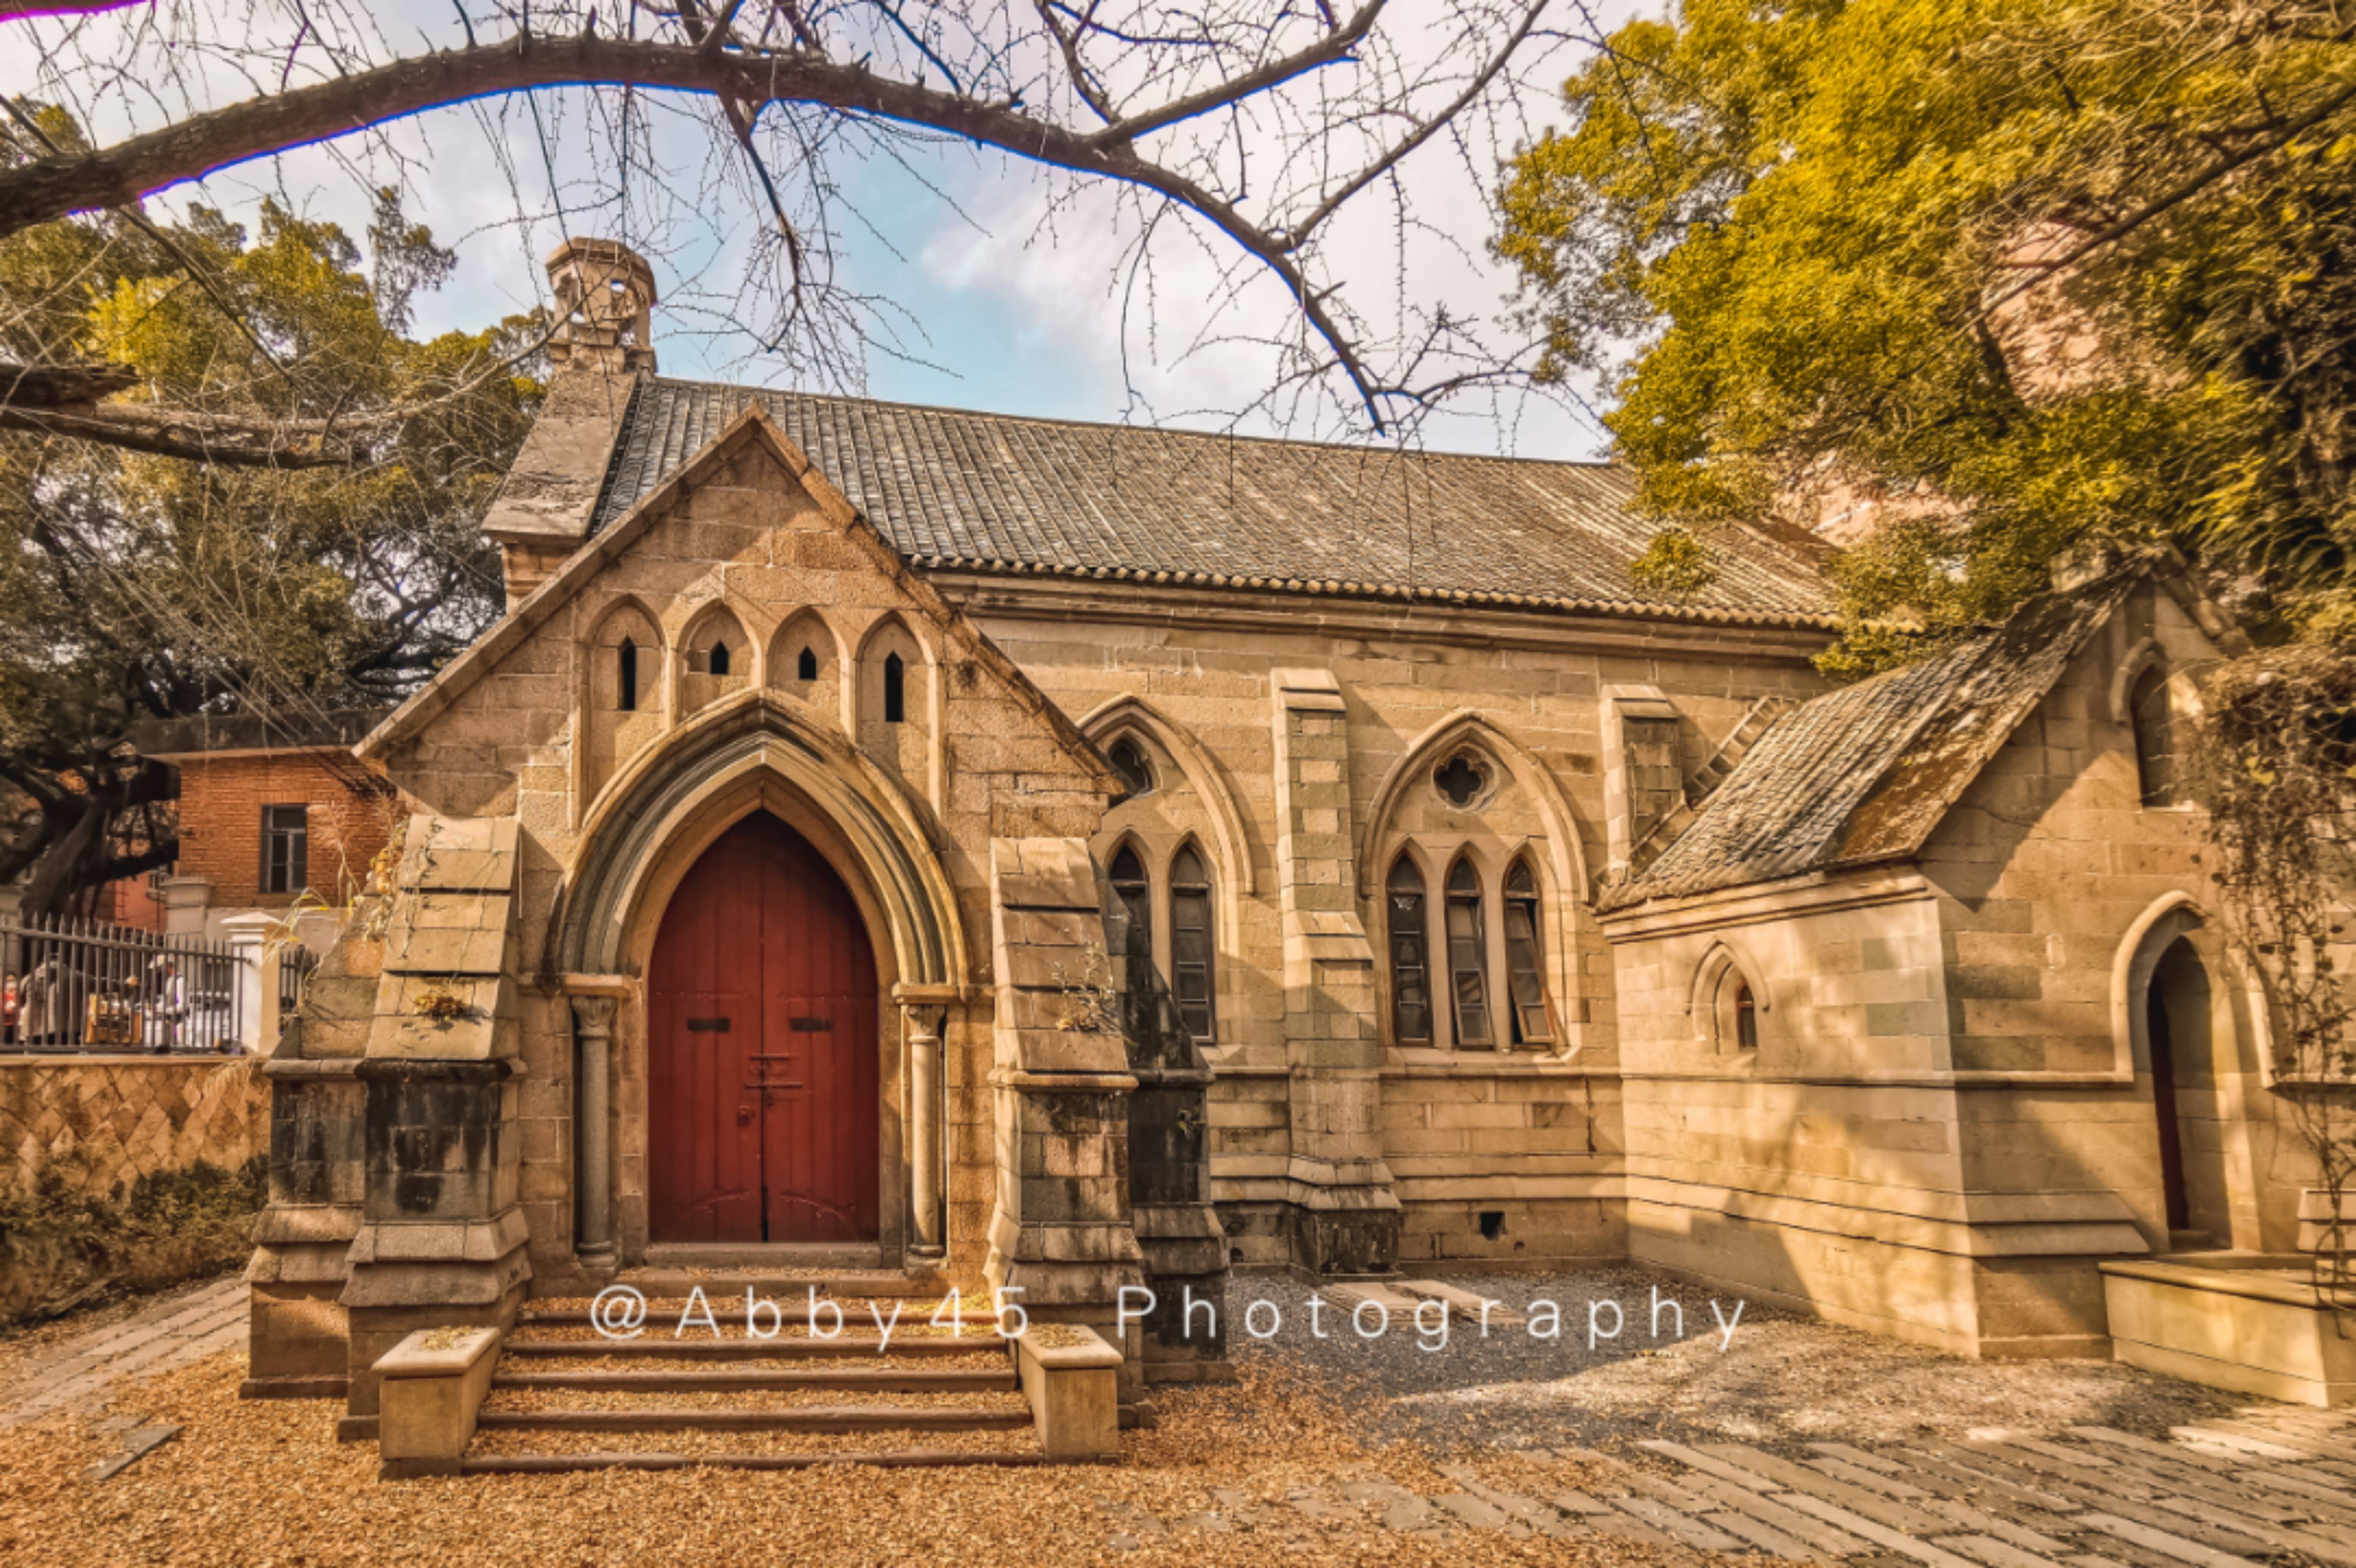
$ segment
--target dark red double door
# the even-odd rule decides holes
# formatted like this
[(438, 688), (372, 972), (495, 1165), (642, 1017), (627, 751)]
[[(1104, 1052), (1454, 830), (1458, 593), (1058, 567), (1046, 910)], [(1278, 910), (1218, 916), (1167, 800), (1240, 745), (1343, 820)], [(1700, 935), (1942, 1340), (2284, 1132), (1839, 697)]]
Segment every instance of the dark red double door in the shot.
[(757, 812), (723, 833), (683, 879), (661, 923), (649, 972), (649, 1193), (651, 1238), (659, 1242), (833, 1243), (873, 1240), (878, 1234), (877, 995), (873, 955), (849, 889), (808, 842), (777, 818)]

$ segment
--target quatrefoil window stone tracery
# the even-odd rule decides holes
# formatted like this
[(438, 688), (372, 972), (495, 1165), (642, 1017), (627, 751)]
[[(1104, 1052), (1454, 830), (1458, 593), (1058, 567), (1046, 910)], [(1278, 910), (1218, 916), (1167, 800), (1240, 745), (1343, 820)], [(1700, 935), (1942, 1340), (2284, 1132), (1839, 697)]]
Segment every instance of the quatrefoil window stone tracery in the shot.
[(1433, 785), (1454, 808), (1462, 809), (1472, 805), (1487, 790), (1489, 771), (1479, 760), (1468, 753), (1459, 752), (1451, 757), (1433, 775)]

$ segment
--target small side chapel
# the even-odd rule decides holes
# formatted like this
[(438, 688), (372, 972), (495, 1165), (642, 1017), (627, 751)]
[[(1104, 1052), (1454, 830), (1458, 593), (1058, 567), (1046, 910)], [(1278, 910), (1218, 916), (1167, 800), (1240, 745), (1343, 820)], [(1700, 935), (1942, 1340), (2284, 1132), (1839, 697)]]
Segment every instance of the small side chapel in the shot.
[[(1833, 691), (1812, 670), (1833, 610), (1816, 541), (1766, 522), (1724, 531), (1716, 581), (1675, 603), (1644, 599), (1627, 572), (1650, 535), (1614, 465), (1429, 455), (1067, 423), (668, 379), (655, 371), (652, 271), (621, 244), (584, 239), (549, 259), (562, 322), (544, 409), (482, 526), (502, 552), (509, 604), (498, 623), (352, 749), (408, 810), (391, 877), (358, 903), (273, 1060), (272, 1197), (252, 1264), (252, 1394), (338, 1394), (362, 1428), (378, 1415), (379, 1360), (416, 1328), (515, 1325), (527, 1306), (668, 1269), (788, 1280), (823, 1270), (900, 1293), (1012, 1290), (1033, 1320), (1090, 1324), (1119, 1349), (1121, 1403), (1224, 1363), (1219, 1336), (1189, 1338), (1173, 1305), (1248, 1268), (1327, 1279), (1637, 1261), (1739, 1294), (1968, 1354), (2102, 1353), (2109, 1344), (2101, 1264), (2191, 1252), (2286, 1255), (2314, 1244), (2309, 1177), (2271, 1096), (2264, 999), (2209, 922), (2195, 816), (2170, 784), (2170, 726), (2234, 632), (2177, 573), (2137, 565), (2062, 587), (1933, 661)], [(1141, 1325), (1116, 1320), (1120, 1289), (1147, 1285), (1163, 1305)]]

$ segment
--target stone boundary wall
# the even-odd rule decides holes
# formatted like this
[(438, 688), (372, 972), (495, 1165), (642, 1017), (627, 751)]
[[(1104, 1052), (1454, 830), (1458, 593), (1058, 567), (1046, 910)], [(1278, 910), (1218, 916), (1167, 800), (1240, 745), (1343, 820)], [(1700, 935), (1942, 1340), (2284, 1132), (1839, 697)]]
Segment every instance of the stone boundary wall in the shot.
[(53, 1168), (66, 1171), (74, 1188), (102, 1199), (119, 1183), (126, 1191), (141, 1176), (188, 1168), (200, 1158), (232, 1171), (269, 1147), (269, 1094), (253, 1059), (194, 1056), (87, 1055), (83, 1056), (0, 1056), (0, 1187), (22, 1189)]

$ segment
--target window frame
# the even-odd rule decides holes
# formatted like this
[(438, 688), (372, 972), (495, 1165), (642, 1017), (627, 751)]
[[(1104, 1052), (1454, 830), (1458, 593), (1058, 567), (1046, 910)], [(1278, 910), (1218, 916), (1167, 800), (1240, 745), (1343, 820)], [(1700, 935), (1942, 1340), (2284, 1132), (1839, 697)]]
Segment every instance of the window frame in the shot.
[[(1182, 842), (1172, 856), (1165, 875), (1170, 964), (1166, 972), (1173, 999), (1192, 1038), (1199, 1044), (1215, 1043), (1217, 1029), (1217, 888), (1210, 858), (1191, 837)], [(1199, 926), (1181, 923), (1181, 897), (1191, 906), (1199, 905)], [(1182, 943), (1191, 934), (1199, 934), (1200, 958), (1184, 956)], [(1200, 997), (1189, 997), (1188, 978), (1200, 974)], [(1195, 871), (1194, 879), (1182, 883), (1183, 865), (1191, 859)]]
[[(1383, 885), (1386, 916), (1387, 970), (1390, 990), (1389, 1019), (1393, 1044), (1402, 1048), (1429, 1048), (1436, 1046), (1437, 1008), (1433, 996), (1430, 919), (1430, 903), (1428, 880), (1410, 851), (1403, 848), (1395, 856)], [(1406, 974), (1409, 969), (1419, 977), (1422, 1031), (1410, 1035), (1406, 1025)], [(1411, 891), (1399, 886), (1402, 872), (1414, 880)], [(1411, 896), (1413, 910), (1402, 911), (1401, 901)], [(1412, 965), (1406, 949), (1412, 945)]]
[(2126, 713), (2135, 763), (2139, 807), (2149, 809), (2170, 809), (2181, 804), (2176, 743), (2177, 722), (2170, 696), (2169, 673), (2158, 659), (2150, 659), (2136, 672), (2127, 685)]
[[(261, 850), (259, 861), (258, 892), (266, 896), (298, 895), (308, 887), (308, 802), (263, 804), (261, 808)], [(277, 819), (284, 813), (294, 813), (294, 824), (290, 829)], [(291, 847), (282, 859), (277, 850), (283, 845)]]
[[(1501, 882), (1500, 902), (1510, 1042), (1513, 1046), (1552, 1049), (1560, 1036), (1547, 981), (1544, 883), (1526, 851), (1510, 860)], [(1526, 923), (1526, 931), (1516, 933), (1516, 918)], [(1517, 888), (1517, 879), (1527, 886)]]
[[(1441, 934), (1452, 1042), (1457, 1050), (1498, 1050), (1489, 976), (1489, 939), (1485, 880), (1468, 847), (1454, 858), (1441, 881)], [(1459, 886), (1461, 872), (1470, 889)]]

